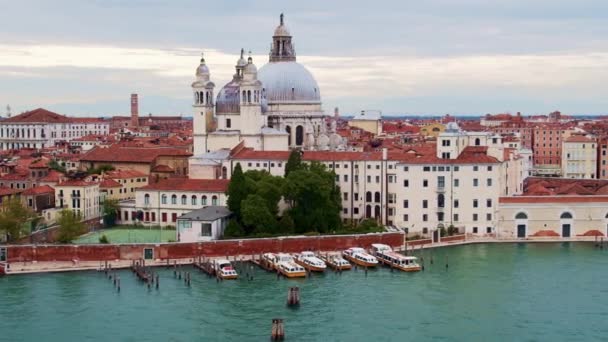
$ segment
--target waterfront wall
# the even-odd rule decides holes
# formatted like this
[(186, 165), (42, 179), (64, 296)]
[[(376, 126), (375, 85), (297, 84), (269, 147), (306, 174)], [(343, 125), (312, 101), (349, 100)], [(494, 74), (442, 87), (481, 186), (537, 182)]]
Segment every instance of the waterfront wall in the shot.
[(218, 256), (257, 255), (267, 252), (276, 252), (297, 253), (305, 250), (318, 251), (330, 251), (341, 250), (356, 246), (365, 248), (369, 248), (372, 243), (381, 243), (396, 247), (402, 246), (404, 237), (402, 233), (384, 233), (378, 234), (327, 236), (271, 238), (261, 239), (225, 240), (195, 243), (139, 244), (116, 244), (76, 245), (14, 245), (6, 246), (7, 250), (8, 262), (23, 262), (76, 261), (135, 260), (143, 258), (145, 249), (152, 249), (154, 259), (169, 259), (192, 258), (200, 256), (213, 257)]

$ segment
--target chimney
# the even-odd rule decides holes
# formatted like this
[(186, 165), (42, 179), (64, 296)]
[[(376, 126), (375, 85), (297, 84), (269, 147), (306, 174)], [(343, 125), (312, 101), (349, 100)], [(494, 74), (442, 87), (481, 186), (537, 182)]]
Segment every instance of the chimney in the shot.
[(138, 127), (138, 122), (139, 124), (138, 117), (138, 95), (136, 94), (131, 94), (131, 127)]

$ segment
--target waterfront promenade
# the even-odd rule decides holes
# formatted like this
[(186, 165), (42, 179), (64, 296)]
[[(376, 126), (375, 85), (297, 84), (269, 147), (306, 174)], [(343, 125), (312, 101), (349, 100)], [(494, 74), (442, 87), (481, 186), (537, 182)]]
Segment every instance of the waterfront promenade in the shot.
[[(110, 264), (113, 269), (131, 268), (134, 258), (120, 259), (110, 259), (100, 256), (99, 260), (80, 260), (76, 258), (68, 260), (13, 260), (5, 271), (7, 275), (60, 272), (99, 270)], [(441, 242), (433, 242), (429, 239), (407, 241), (407, 253), (414, 253), (418, 251), (453, 246), (473, 244), (527, 243), (583, 242), (598, 243), (602, 240), (592, 237), (586, 237), (582, 236), (567, 238), (542, 237), (523, 239), (502, 239), (490, 237), (473, 237), (462, 235), (459, 235), (447, 238), (443, 238)], [(248, 254), (206, 255), (204, 253), (187, 257), (170, 258), (159, 258), (146, 260), (146, 266), (189, 265), (199, 256), (214, 258), (225, 258), (236, 261), (250, 261), (254, 258), (258, 258), (260, 253)], [(340, 254), (345, 248), (357, 246), (346, 246), (348, 247), (322, 250), (314, 250), (322, 254)], [(403, 243), (398, 244), (392, 238), (394, 249), (403, 253), (405, 249)], [(150, 246), (157, 246), (161, 244), (152, 244), (148, 245), (124, 245), (131, 247), (136, 246), (146, 248)], [(61, 247), (48, 245), (36, 245), (35, 249), (43, 249), (47, 247)], [(291, 253), (298, 253), (306, 248), (296, 251), (290, 250)], [(285, 252), (281, 250), (273, 250), (273, 252)], [(68, 247), (79, 247), (76, 245), (68, 245)], [(608, 241), (603, 241), (606, 245), (608, 248)], [(318, 237), (308, 237), (312, 240)], [(251, 239), (255, 240), (269, 240), (267, 239)], [(369, 234), (377, 236), (381, 234)]]

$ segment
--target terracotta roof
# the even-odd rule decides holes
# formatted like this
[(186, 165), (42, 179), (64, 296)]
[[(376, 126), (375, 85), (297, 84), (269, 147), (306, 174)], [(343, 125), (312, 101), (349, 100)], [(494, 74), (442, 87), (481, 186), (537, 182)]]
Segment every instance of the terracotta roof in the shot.
[(93, 186), (99, 184), (98, 182), (87, 181), (79, 179), (70, 179), (56, 184), (56, 187), (67, 186)]
[(523, 204), (546, 203), (608, 203), (608, 196), (581, 196), (573, 195), (571, 196), (524, 196), (502, 197), (499, 198), (499, 203), (506, 204)]
[(106, 162), (110, 163), (115, 162), (146, 163), (151, 163), (161, 156), (173, 156), (188, 157), (192, 155), (191, 153), (184, 150), (185, 149), (171, 148), (149, 148), (123, 147), (114, 145), (110, 147), (97, 147), (86, 153), (80, 158), (81, 161), (96, 162)]
[(0, 196), (5, 196), (19, 193), (24, 190), (20, 189), (15, 189), (3, 186), (0, 186)]
[(106, 178), (115, 179), (137, 178), (140, 177), (147, 177), (147, 175), (139, 171), (131, 169), (116, 169), (118, 170), (109, 171), (105, 172), (105, 174)]
[(23, 181), (28, 180), (28, 177), (30, 177), (26, 174), (16, 173), (12, 173), (14, 174), (8, 174), (1, 176), (0, 175), (0, 180), (7, 181)]
[(48, 174), (44, 177), (39, 180), (42, 182), (59, 182), (59, 181), (64, 175), (64, 174), (58, 171), (54, 170), (50, 170)]
[(105, 179), (102, 180), (100, 184), (100, 188), (118, 188), (122, 187), (122, 185), (114, 180), (105, 178)]
[(45, 194), (50, 193), (54, 193), (54, 189), (50, 186), (46, 185), (42, 185), (42, 186), (33, 187), (26, 190), (22, 193), (22, 195), (27, 196)]
[(160, 179), (157, 183), (150, 184), (140, 188), (137, 190), (171, 190), (178, 191), (207, 192), (224, 192), (228, 189), (229, 180), (223, 179), (199, 179), (177, 178)]
[(27, 123), (29, 122), (34, 123), (38, 123), (42, 122), (47, 123), (68, 123), (71, 121), (66, 116), (52, 112), (42, 108), (39, 108), (34, 110), (23, 113), (4, 120), (2, 121), (11, 123), (13, 122), (17, 123), (22, 122)]
[(167, 165), (162, 164), (154, 166), (151, 171), (154, 172), (167, 172), (171, 173), (174, 172), (174, 169)]
[(594, 142), (594, 140), (581, 135), (572, 135), (565, 140), (566, 142), (585, 143), (590, 143)]
[(44, 158), (40, 158), (42, 159), (39, 159), (30, 164), (29, 167), (30, 169), (43, 168), (48, 168), (49, 159)]

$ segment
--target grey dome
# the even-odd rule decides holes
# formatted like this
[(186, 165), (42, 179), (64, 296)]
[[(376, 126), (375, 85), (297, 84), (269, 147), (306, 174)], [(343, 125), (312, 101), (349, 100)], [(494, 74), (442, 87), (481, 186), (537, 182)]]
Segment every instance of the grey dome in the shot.
[(311, 73), (302, 65), (294, 61), (270, 62), (263, 66), (258, 72), (258, 78), (262, 83), (264, 94), (269, 104), (282, 102), (289, 103), (321, 103), (319, 86)]
[(240, 110), (239, 83), (233, 80), (224, 86), (219, 92), (217, 96), (216, 103), (216, 113), (238, 113)]
[(207, 68), (206, 64), (200, 64), (196, 71), (196, 75), (199, 76), (209, 75), (209, 72), (210, 74), (208, 67)]

